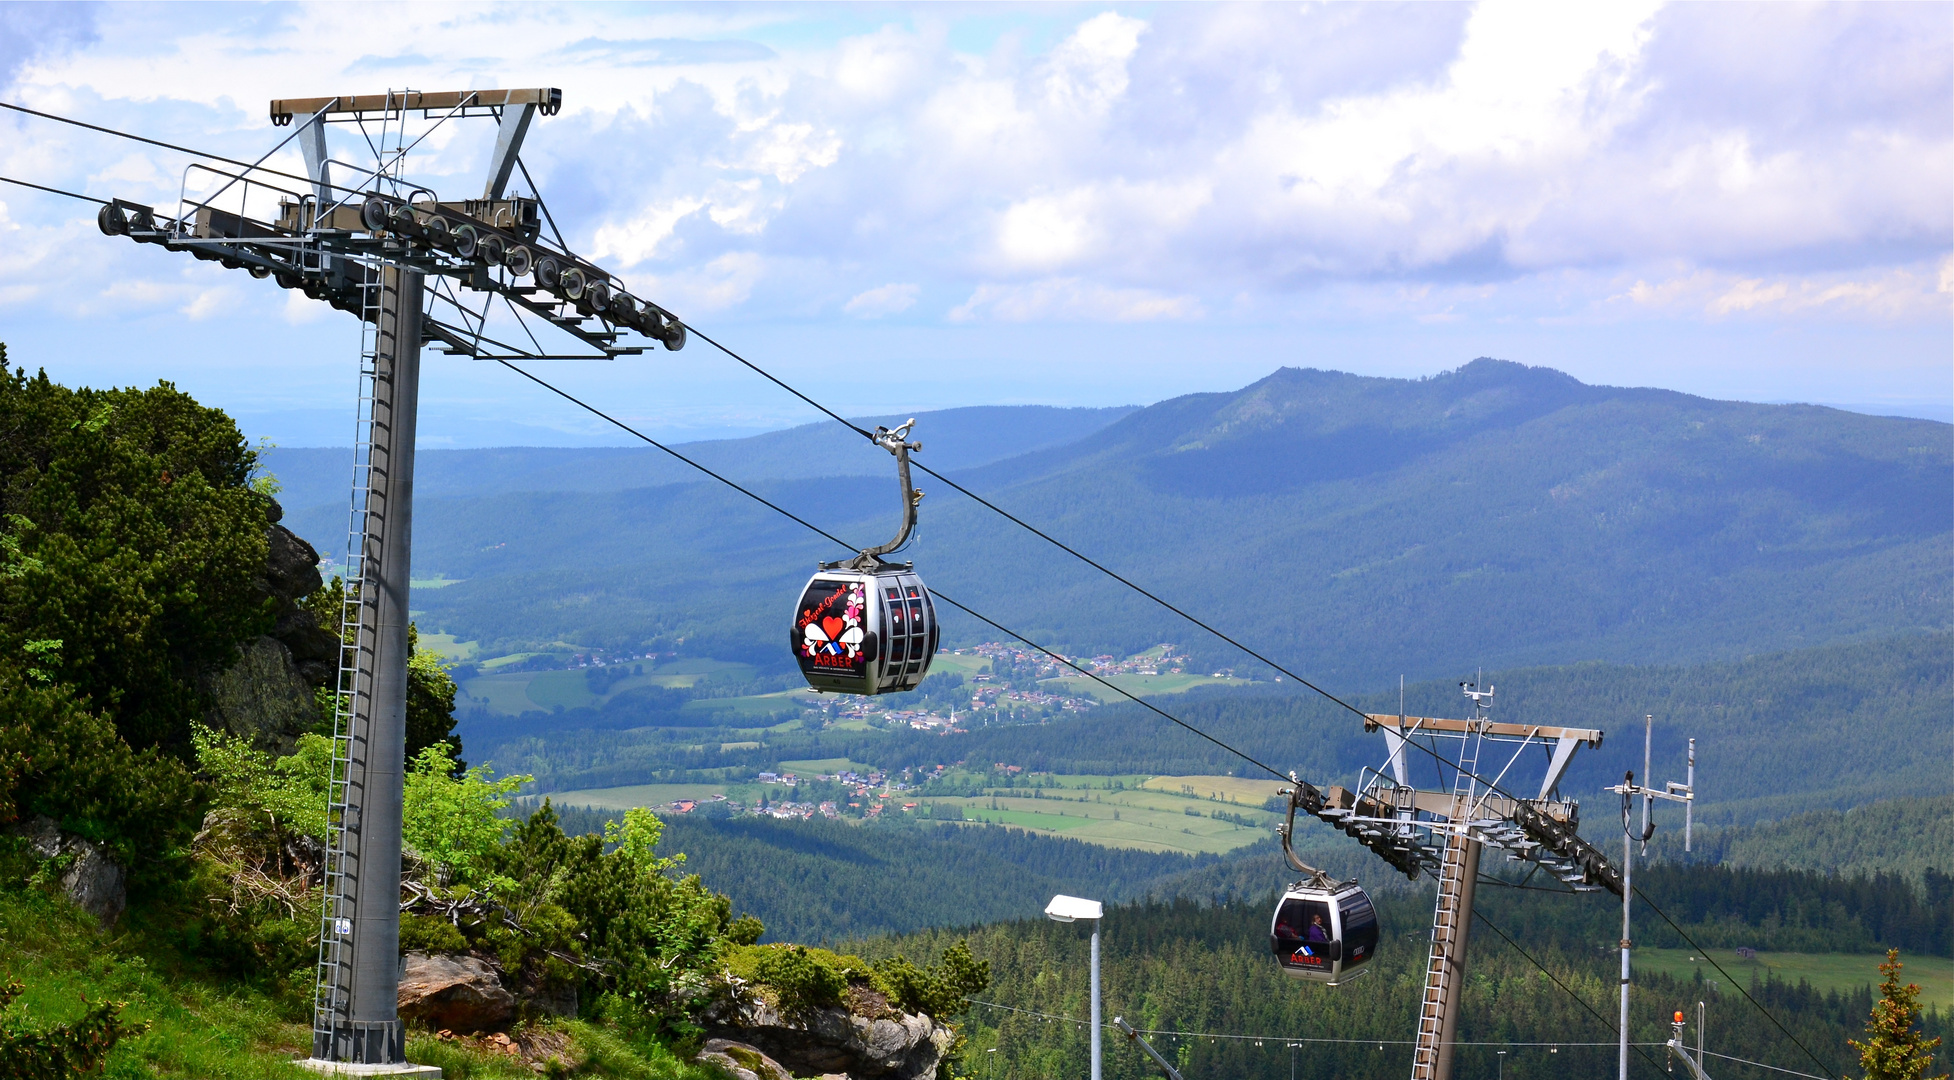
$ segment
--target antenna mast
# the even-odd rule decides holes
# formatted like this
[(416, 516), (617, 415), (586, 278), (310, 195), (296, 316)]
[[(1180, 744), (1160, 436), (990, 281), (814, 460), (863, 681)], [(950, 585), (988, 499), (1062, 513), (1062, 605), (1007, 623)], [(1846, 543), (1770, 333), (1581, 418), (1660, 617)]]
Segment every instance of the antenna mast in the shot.
[[(1622, 895), (1622, 927), (1620, 944), (1619, 1057), (1619, 1080), (1628, 1079), (1630, 1044), (1629, 1024), (1630, 994), (1631, 915), (1633, 858), (1638, 845), (1645, 854), (1647, 841), (1655, 832), (1650, 817), (1653, 800), (1661, 799), (1683, 803), (1686, 811), (1685, 850), (1689, 850), (1690, 809), (1693, 805), (1695, 741), (1689, 740), (1688, 763), (1688, 782), (1680, 784), (1670, 780), (1660, 790), (1636, 784), (1634, 771), (1626, 772), (1623, 783), (1607, 789), (1620, 795), (1623, 836)], [(1645, 758), (1643, 774), (1645, 781), (1651, 771), (1653, 714), (1645, 714)], [(1631, 826), (1634, 799), (1642, 800), (1640, 827)]]

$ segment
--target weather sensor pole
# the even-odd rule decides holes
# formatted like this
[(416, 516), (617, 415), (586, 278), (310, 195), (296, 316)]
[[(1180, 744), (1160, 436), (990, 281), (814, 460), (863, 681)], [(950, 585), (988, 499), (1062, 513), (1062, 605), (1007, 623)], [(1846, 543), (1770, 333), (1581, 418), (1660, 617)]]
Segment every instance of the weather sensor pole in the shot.
[[(1622, 929), (1620, 943), (1619, 1080), (1628, 1079), (1630, 1045), (1630, 983), (1632, 872), (1634, 849), (1639, 845), (1645, 853), (1647, 840), (1655, 833), (1650, 817), (1652, 801), (1658, 798), (1683, 803), (1685, 808), (1685, 852), (1689, 851), (1695, 758), (1695, 739), (1689, 739), (1688, 780), (1684, 783), (1669, 782), (1659, 790), (1636, 784), (1634, 771), (1627, 772), (1623, 783), (1607, 789), (1620, 795), (1623, 838), (1622, 891)], [(1652, 732), (1652, 713), (1645, 716), (1645, 779), (1651, 771)], [(1637, 796), (1642, 802), (1640, 826), (1632, 824), (1633, 804)]]
[[(685, 327), (661, 307), (631, 295), (613, 275), (570, 252), (539, 194), (509, 195), (523, 139), (534, 117), (561, 110), (559, 89), (429, 92), (412, 91), (272, 101), (271, 120), (294, 131), (252, 165), (194, 163), (186, 168), (174, 217), (128, 200), (112, 200), (97, 216), (102, 231), (248, 272), (360, 317), (362, 348), (333, 751), (312, 1058), (303, 1064), (329, 1074), (438, 1075), (439, 1069), (407, 1065), (397, 1006), (399, 913), (414, 449), (422, 346), (432, 342), (451, 355), (490, 360), (613, 359), (645, 351), (621, 340), (627, 330), (676, 350), (686, 342)], [(471, 117), (494, 118), (499, 129), (481, 197), (446, 200), (406, 176), (407, 155), (443, 123)], [(331, 158), (325, 137), (328, 123), (351, 125), (372, 155), (370, 167)], [(301, 176), (264, 164), (294, 140), (305, 165)], [(574, 339), (567, 351), (545, 347), (539, 335)]]

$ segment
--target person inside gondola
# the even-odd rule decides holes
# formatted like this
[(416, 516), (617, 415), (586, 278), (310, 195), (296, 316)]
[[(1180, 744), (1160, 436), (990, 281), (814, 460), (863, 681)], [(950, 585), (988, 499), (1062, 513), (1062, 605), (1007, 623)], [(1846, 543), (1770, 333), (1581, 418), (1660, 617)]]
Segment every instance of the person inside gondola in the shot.
[(1321, 914), (1312, 914), (1311, 921), (1304, 934), (1304, 940), (1314, 943), (1325, 943), (1329, 941), (1329, 936)]

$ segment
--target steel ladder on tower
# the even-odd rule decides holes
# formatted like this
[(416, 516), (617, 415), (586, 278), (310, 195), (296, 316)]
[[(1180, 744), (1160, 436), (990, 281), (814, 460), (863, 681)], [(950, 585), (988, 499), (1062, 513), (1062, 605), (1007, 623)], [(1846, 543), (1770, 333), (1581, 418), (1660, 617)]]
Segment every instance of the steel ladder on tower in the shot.
[(355, 746), (354, 717), (361, 712), (358, 698), (371, 692), (373, 670), (371, 644), (360, 632), (364, 605), (374, 603), (374, 591), (365, 587), (368, 556), (384, 528), (383, 510), (368, 507), (382, 284), (381, 265), (375, 260), (362, 265), (362, 335), (354, 446), (354, 463), (339, 631), (340, 645), (333, 723), (320, 949), (315, 989), (314, 1047), (343, 1027), (350, 1007), (350, 927), (361, 882), (348, 869), (358, 847), (357, 827), (361, 793), (352, 786), (351, 772), (356, 753), (364, 759), (364, 748)]
[[(1445, 1033), (1447, 1005), (1460, 967), (1459, 947), (1471, 913), (1466, 909), (1468, 854), (1471, 841), (1461, 827), (1448, 832), (1440, 867), (1430, 951), (1421, 1002), (1413, 1061), (1412, 1080), (1437, 1080), (1441, 1056), (1441, 1042)], [(1475, 791), (1473, 777), (1480, 740), (1476, 732), (1462, 740), (1461, 757), (1455, 778), (1452, 823), (1460, 827), (1469, 819)]]

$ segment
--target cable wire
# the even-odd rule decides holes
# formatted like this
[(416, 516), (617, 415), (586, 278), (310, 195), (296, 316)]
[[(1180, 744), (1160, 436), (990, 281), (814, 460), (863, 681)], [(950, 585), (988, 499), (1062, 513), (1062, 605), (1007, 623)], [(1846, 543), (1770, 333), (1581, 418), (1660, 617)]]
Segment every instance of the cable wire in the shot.
[[(1565, 984), (1482, 912), (1474, 905), (1473, 915), (1491, 929), (1516, 952), (1531, 963), (1551, 980), (1564, 992), (1604, 1025), (1610, 1032), (1621, 1035), (1620, 1028), (1591, 1006), (1586, 999)], [(1639, 1048), (1640, 1044), (1631, 1044), (1638, 1047), (1637, 1054), (1653, 1068), (1660, 1068), (1655, 1061)], [(1608, 1045), (1620, 1045), (1616, 1042)]]
[[(319, 184), (315, 179), (231, 158), (125, 132), (75, 119), (41, 111), (1, 100), (0, 107), (7, 109), (194, 156), (205, 158), (310, 184)], [(324, 184), (333, 190), (354, 193), (364, 189), (343, 187), (339, 185)]]
[(1744, 986), (1732, 977), (1685, 931), (1643, 892), (1639, 886), (1632, 886), (1635, 895), (1660, 917), (1727, 980), (1782, 1033), (1810, 1059), (1822, 1069), (1829, 1069), (1827, 1063), (1819, 1058), (1795, 1036), (1768, 1010), (1747, 992)]
[[(1367, 720), (1368, 714), (1216, 628), (922, 463), (915, 463), (919, 469), (1031, 533), (1285, 675), (1337, 705)], [(836, 536), (511, 363), (498, 359), (500, 364), (823, 537), (848, 549), (853, 547)], [(1289, 779), (1285, 773), (1187, 723), (1049, 649), (939, 592), (935, 595), (973, 617), (1017, 639), (1185, 729), (1281, 779)], [(291, 173), (30, 108), (1, 100), (0, 107), (114, 136), (281, 177), (317, 184), (318, 179)], [(708, 335), (688, 325), (687, 330), (726, 355), (850, 429), (872, 440), (873, 435), (745, 358)], [(0, 181), (104, 205), (106, 200), (0, 176)], [(1815, 1063), (1826, 1066), (1739, 985), (1737, 989)], [(1692, 946), (1696, 943), (1637, 887), (1636, 893)], [(1472, 773), (1466, 773), (1490, 791), (1512, 797), (1510, 793)], [(1448, 760), (1435, 749), (1405, 740), (1445, 764)], [(353, 192), (360, 190), (327, 184), (334, 190)], [(1712, 958), (1711, 962), (1726, 979), (1731, 978)]]
[[(608, 422), (639, 439), (846, 549), (854, 550), (853, 546), (833, 534), (641, 432), (618, 419), (506, 360), (497, 359), (498, 363), (526, 379)], [(1288, 776), (1274, 767), (1186, 722), (1022, 634), (980, 613), (945, 594), (933, 591), (934, 596), (1007, 635), (1018, 640), (1156, 714), (1280, 779), (1287, 780)], [(1592, 1013), (1593, 1009), (1564, 985), (1481, 913), (1474, 913), (1498, 934)], [(1745, 997), (1803, 1050), (1805, 1049), (1771, 1014), (1745, 992)], [(1651, 902), (1650, 906), (1688, 940), (1687, 935)], [(1806, 1050), (1806, 1054), (1823, 1068), (1826, 1064)], [(1636, 894), (1648, 902), (1638, 887)], [(1494, 785), (1487, 783), (1489, 789), (1498, 790)]]
[[(1252, 1041), (1257, 1043), (1342, 1044), (1389, 1046), (1416, 1046), (1416, 1040), (1381, 1038), (1337, 1038), (1204, 1032), (1161, 1029), (1134, 1028), (1138, 1034), (1224, 1041)], [(1457, 1046), (1534, 1048), (1552, 1047), (1585, 1048), (1615, 1048), (1619, 1042), (1542, 1041), (1524, 1042), (1505, 1040), (1458, 1040), (1448, 1045)], [(1084, 1027), (1091, 1026), (1088, 1020), (965, 997), (968, 1004)], [(1630, 1044), (1637, 1047), (1661, 1047), (1664, 1043), (1643, 1042)]]
[(1805, 1073), (1706, 1050), (1698, 1051), (1708, 1056), (1732, 1062), (1744, 1064), (1759, 1068), (1800, 1077), (1805, 1077), (1811, 1080), (1835, 1080), (1831, 1077)]
[[(911, 461), (917, 468), (1097, 570), (1239, 649), (1368, 722), (1368, 714), (1180, 608), (923, 464)], [(842, 425), (872, 441), (874, 435), (741, 355), (712, 337), (688, 325), (688, 332), (711, 345), (729, 357)], [(1481, 784), (1490, 792), (1518, 801), (1521, 797), (1469, 770), (1465, 770), (1431, 746), (1406, 738), (1402, 744), (1413, 746), (1431, 757), (1441, 766), (1447, 766)], [(1286, 780), (1288, 776), (1257, 761), (1257, 765)], [(1122, 695), (1134, 701), (1140, 700), (1121, 690)]]
[(90, 196), (7, 177), (0, 176), (0, 181), (80, 200), (106, 205), (108, 201)]
[(699, 463), (561, 389), (503, 359), (496, 359), (497, 363), (551, 392), (586, 410), (626, 432), (808, 529), (845, 548), (851, 548), (846, 542), (814, 524), (726, 477)]
[[(642, 433), (635, 428), (506, 360), (497, 359), (498, 363), (521, 376), (752, 499), (846, 549), (859, 550), (833, 534), (741, 485)], [(1288, 777), (1273, 767), (1155, 706), (1058, 653), (1007, 627), (942, 593), (932, 590), (932, 595), (1076, 671), (1200, 737), (1283, 780)]]

